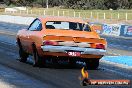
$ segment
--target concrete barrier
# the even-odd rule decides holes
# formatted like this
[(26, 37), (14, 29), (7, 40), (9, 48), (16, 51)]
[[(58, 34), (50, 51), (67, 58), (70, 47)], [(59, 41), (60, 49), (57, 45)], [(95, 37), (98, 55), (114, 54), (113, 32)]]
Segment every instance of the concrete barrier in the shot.
[(128, 25), (122, 25), (121, 32), (121, 36), (130, 37), (132, 37), (132, 26)]
[(23, 11), (27, 10), (27, 8), (25, 7), (12, 7), (15, 9)]
[(129, 26), (125, 28), (124, 33), (125, 36), (131, 36), (132, 38), (132, 26)]
[(90, 24), (90, 25), (97, 33), (102, 34), (102, 30), (103, 24), (99, 23), (94, 23), (92, 22), (88, 24)]
[(0, 15), (0, 21), (5, 22), (13, 23), (17, 24), (21, 24), (28, 25), (36, 18), (32, 17), (28, 17), (16, 16), (4, 15)]
[(104, 24), (103, 26), (103, 30), (102, 34), (106, 35), (119, 36), (120, 36), (120, 31), (121, 25), (117, 24)]
[(16, 12), (17, 10), (18, 9), (12, 8), (5, 8), (5, 12)]
[[(121, 36), (128, 37), (132, 37), (132, 26), (123, 24), (108, 24), (94, 23), (90, 23), (90, 26), (94, 29), (95, 29), (96, 32), (103, 35), (116, 36)], [(100, 29), (101, 28), (103, 29)]]
[(94, 29), (95, 29), (96, 32), (100, 34), (106, 35), (119, 36), (120, 36), (120, 33), (121, 25), (117, 24), (108, 24), (94, 23), (90, 23), (90, 26)]
[(5, 8), (5, 12), (13, 12), (22, 11), (26, 11), (28, 9), (25, 7), (15, 7), (11, 8)]

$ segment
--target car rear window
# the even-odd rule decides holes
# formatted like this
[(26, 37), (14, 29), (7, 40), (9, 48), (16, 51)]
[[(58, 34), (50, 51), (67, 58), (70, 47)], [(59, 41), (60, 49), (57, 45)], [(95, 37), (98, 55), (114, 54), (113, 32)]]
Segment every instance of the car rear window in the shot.
[(89, 31), (90, 33), (91, 30), (89, 25), (87, 24), (75, 22), (71, 22), (59, 21), (47, 21), (46, 24), (46, 29), (55, 29), (66, 30), (70, 30), (83, 31)]

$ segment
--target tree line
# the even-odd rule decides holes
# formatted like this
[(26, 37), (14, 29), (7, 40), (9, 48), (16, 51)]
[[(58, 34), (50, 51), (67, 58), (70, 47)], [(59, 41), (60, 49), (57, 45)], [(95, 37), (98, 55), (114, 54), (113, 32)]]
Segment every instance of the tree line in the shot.
[[(117, 10), (115, 9), (131, 9), (132, 7), (132, 0), (48, 0), (48, 5), (51, 7), (55, 7), (55, 6), (59, 7), (58, 6), (62, 8), (78, 9), (100, 9), (104, 10), (111, 9)], [(39, 7), (46, 7), (46, 4), (47, 0), (4, 0), (2, 1), (8, 5), (13, 4), (17, 6), (24, 6)]]

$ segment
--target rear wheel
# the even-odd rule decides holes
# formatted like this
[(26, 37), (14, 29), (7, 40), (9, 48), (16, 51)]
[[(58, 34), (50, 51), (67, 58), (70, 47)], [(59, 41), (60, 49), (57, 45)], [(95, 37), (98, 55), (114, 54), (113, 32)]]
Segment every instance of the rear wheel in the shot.
[(54, 57), (51, 57), (52, 61), (53, 64), (57, 65), (58, 63), (58, 59)]
[(22, 62), (26, 62), (28, 57), (28, 54), (23, 50), (20, 40), (16, 41), (18, 42), (19, 52), (20, 61)]
[(33, 65), (34, 67), (39, 66), (41, 66), (45, 64), (45, 60), (42, 60), (42, 56), (41, 58), (38, 53), (35, 45), (33, 43), (32, 47), (33, 51)]
[(70, 67), (71, 66), (73, 67), (76, 66), (76, 60), (69, 60)]
[(93, 69), (93, 70), (98, 68), (99, 64), (99, 59), (95, 59), (97, 60), (91, 60), (85, 61), (87, 69), (88, 68), (89, 69)]

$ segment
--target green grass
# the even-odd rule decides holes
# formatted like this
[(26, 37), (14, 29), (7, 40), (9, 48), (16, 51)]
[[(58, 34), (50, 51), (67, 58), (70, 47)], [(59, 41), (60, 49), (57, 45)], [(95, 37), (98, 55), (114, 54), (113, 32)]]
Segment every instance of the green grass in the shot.
[[(126, 12), (127, 14), (127, 20), (132, 20), (132, 10), (111, 10), (113, 11), (107, 10), (84, 10), (68, 9), (52, 8), (47, 9), (45, 8), (32, 8), (28, 7), (28, 11), (19, 11), (16, 13), (14, 14), (24, 15), (29, 14), (27, 15), (32, 15), (33, 17), (33, 15), (37, 16), (35, 15), (39, 16), (37, 15), (41, 16), (45, 15), (49, 15), (54, 16), (52, 15), (57, 16), (64, 16), (75, 17), (90, 18), (91, 18), (91, 11), (92, 13), (92, 18), (95, 19), (104, 19), (104, 12), (105, 14), (105, 19), (112, 19), (110, 18), (114, 19), (121, 20), (126, 20)], [(119, 16), (119, 19), (118, 18)]]

